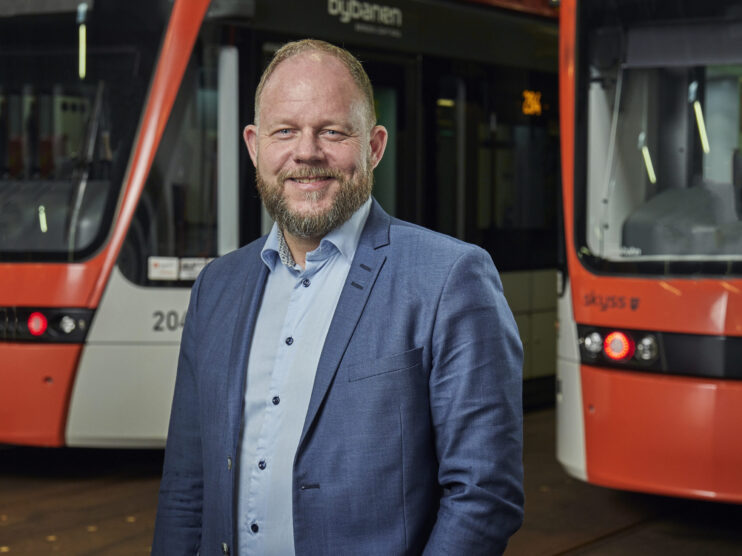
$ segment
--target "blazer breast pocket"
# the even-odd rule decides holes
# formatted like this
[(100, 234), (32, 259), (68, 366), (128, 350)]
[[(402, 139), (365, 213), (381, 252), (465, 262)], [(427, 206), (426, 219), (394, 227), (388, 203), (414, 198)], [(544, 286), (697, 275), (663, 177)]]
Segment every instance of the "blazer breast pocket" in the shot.
[(422, 365), (422, 354), (423, 348), (420, 347), (387, 357), (349, 366), (347, 368), (348, 381), (352, 382), (390, 373), (402, 371)]

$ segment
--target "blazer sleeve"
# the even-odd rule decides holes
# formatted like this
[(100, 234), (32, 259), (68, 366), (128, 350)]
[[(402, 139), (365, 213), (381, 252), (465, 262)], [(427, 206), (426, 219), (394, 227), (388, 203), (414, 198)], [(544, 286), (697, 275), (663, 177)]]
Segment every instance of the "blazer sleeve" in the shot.
[(503, 553), (509, 538), (520, 526), (523, 518), (522, 419), (522, 373), (523, 351), (515, 322), (504, 296), (500, 279), (489, 255), (478, 247), (466, 251), (453, 265), (440, 296), (433, 330), (432, 363), (429, 388), (436, 449), (439, 462), (438, 479), (442, 492), (437, 518), (424, 552), (428, 556), (445, 554), (490, 555)]
[(196, 367), (196, 351), (198, 332), (198, 296), (202, 279), (208, 269), (203, 270), (193, 286), (181, 341), (179, 359), (160, 489), (152, 551), (152, 555), (197, 554), (201, 540), (203, 489), (203, 477)]

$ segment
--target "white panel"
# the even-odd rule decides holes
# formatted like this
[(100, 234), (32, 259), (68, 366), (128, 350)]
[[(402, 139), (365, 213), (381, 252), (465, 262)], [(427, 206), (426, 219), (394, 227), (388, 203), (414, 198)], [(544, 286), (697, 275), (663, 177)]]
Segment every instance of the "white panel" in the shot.
[(175, 378), (181, 330), (190, 292), (190, 288), (146, 288), (132, 284), (114, 267), (109, 283), (93, 320), (74, 383), (66, 432), (68, 444), (72, 446), (141, 447), (163, 446), (166, 436)]
[(571, 283), (565, 275), (564, 294), (558, 300), (557, 308), (558, 308), (557, 316), (558, 318), (556, 334), (557, 340), (557, 351), (558, 357), (566, 359), (573, 362), (578, 363), (580, 359), (576, 324), (574, 320), (572, 307)]
[(174, 387), (178, 353), (178, 345), (100, 345), (89, 345), (84, 349), (73, 390), (66, 432), (66, 443), (71, 446), (104, 447), (161, 447), (165, 444)]
[(531, 315), (531, 338), (530, 342), (531, 362), (531, 377), (536, 377), (553, 376), (555, 372), (556, 350), (556, 311), (537, 312)]
[(145, 343), (150, 342), (179, 344), (182, 325), (190, 294), (190, 288), (142, 287), (129, 282), (115, 266), (98, 309), (95, 314), (87, 340), (87, 344), (104, 343)]
[(239, 247), (239, 217), (239, 152), (241, 135), (238, 122), (239, 106), (239, 96), (238, 83), (239, 75), (237, 47), (222, 47), (219, 54), (218, 77), (218, 196), (218, 254), (222, 255)]
[(557, 271), (554, 269), (545, 269), (531, 272), (531, 305), (530, 307), (532, 311), (556, 311), (557, 283)]
[(531, 361), (529, 340), (530, 342), (530, 317), (526, 314), (514, 314), (515, 320), (523, 347), (524, 352), (523, 373), (523, 378), (525, 379), (530, 378), (531, 373), (530, 369), (531, 369), (530, 361)]
[[(559, 320), (559, 335), (558, 342), (556, 414), (557, 422), (557, 459), (570, 475), (583, 480), (587, 480), (584, 422), (581, 386), (580, 365), (578, 356), (576, 326), (573, 315), (570, 290), (567, 286), (566, 293), (558, 300)], [(572, 342), (572, 346), (567, 345), (568, 340)]]
[(500, 274), (503, 285), (505, 295), (512, 312), (515, 314), (529, 311), (530, 307), (530, 297), (531, 293), (530, 289), (531, 273), (523, 271), (524, 272), (504, 272)]

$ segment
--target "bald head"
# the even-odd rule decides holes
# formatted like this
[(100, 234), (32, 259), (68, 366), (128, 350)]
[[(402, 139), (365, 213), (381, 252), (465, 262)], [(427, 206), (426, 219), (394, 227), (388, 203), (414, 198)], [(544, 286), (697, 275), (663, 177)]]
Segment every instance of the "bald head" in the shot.
[(373, 91), (369, 78), (359, 61), (346, 50), (324, 41), (308, 39), (290, 42), (279, 49), (262, 75), (256, 91), (255, 100), (255, 124), (259, 125), (261, 99), (267, 84), (278, 66), (283, 62), (296, 56), (305, 55), (319, 63), (323, 63), (323, 58), (330, 57), (335, 59), (341, 63), (347, 71), (358, 92), (362, 116), (369, 130), (376, 124)]

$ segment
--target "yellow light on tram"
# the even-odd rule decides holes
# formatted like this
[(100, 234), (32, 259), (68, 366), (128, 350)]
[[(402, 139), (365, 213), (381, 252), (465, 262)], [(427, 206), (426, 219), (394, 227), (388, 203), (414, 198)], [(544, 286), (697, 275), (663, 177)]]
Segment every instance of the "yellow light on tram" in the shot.
[(78, 3), (77, 12), (78, 34), (78, 41), (79, 45), (78, 52), (78, 73), (81, 80), (86, 78), (86, 44), (87, 40), (86, 33), (86, 21), (88, 4), (84, 2), (79, 4)]
[(441, 98), (437, 99), (437, 105), (443, 107), (453, 107), (455, 104), (454, 100), (445, 98)]
[(653, 166), (649, 150), (645, 144), (641, 149), (648, 177), (651, 183), (655, 184), (657, 180), (655, 172)]
[(45, 212), (45, 206), (41, 204), (38, 208), (38, 212), (40, 231), (45, 234), (48, 230), (47, 220)]
[(79, 75), (80, 79), (84, 79), (86, 75), (86, 25), (82, 23), (79, 27)]
[(539, 91), (524, 90), (522, 94), (523, 98), (522, 107), (522, 113), (525, 115), (541, 115), (542, 111), (541, 96), (541, 92)]
[(708, 154), (710, 151), (710, 147), (706, 130), (702, 109), (700, 102), (696, 99), (693, 104), (697, 124), (702, 147), (703, 151)]

